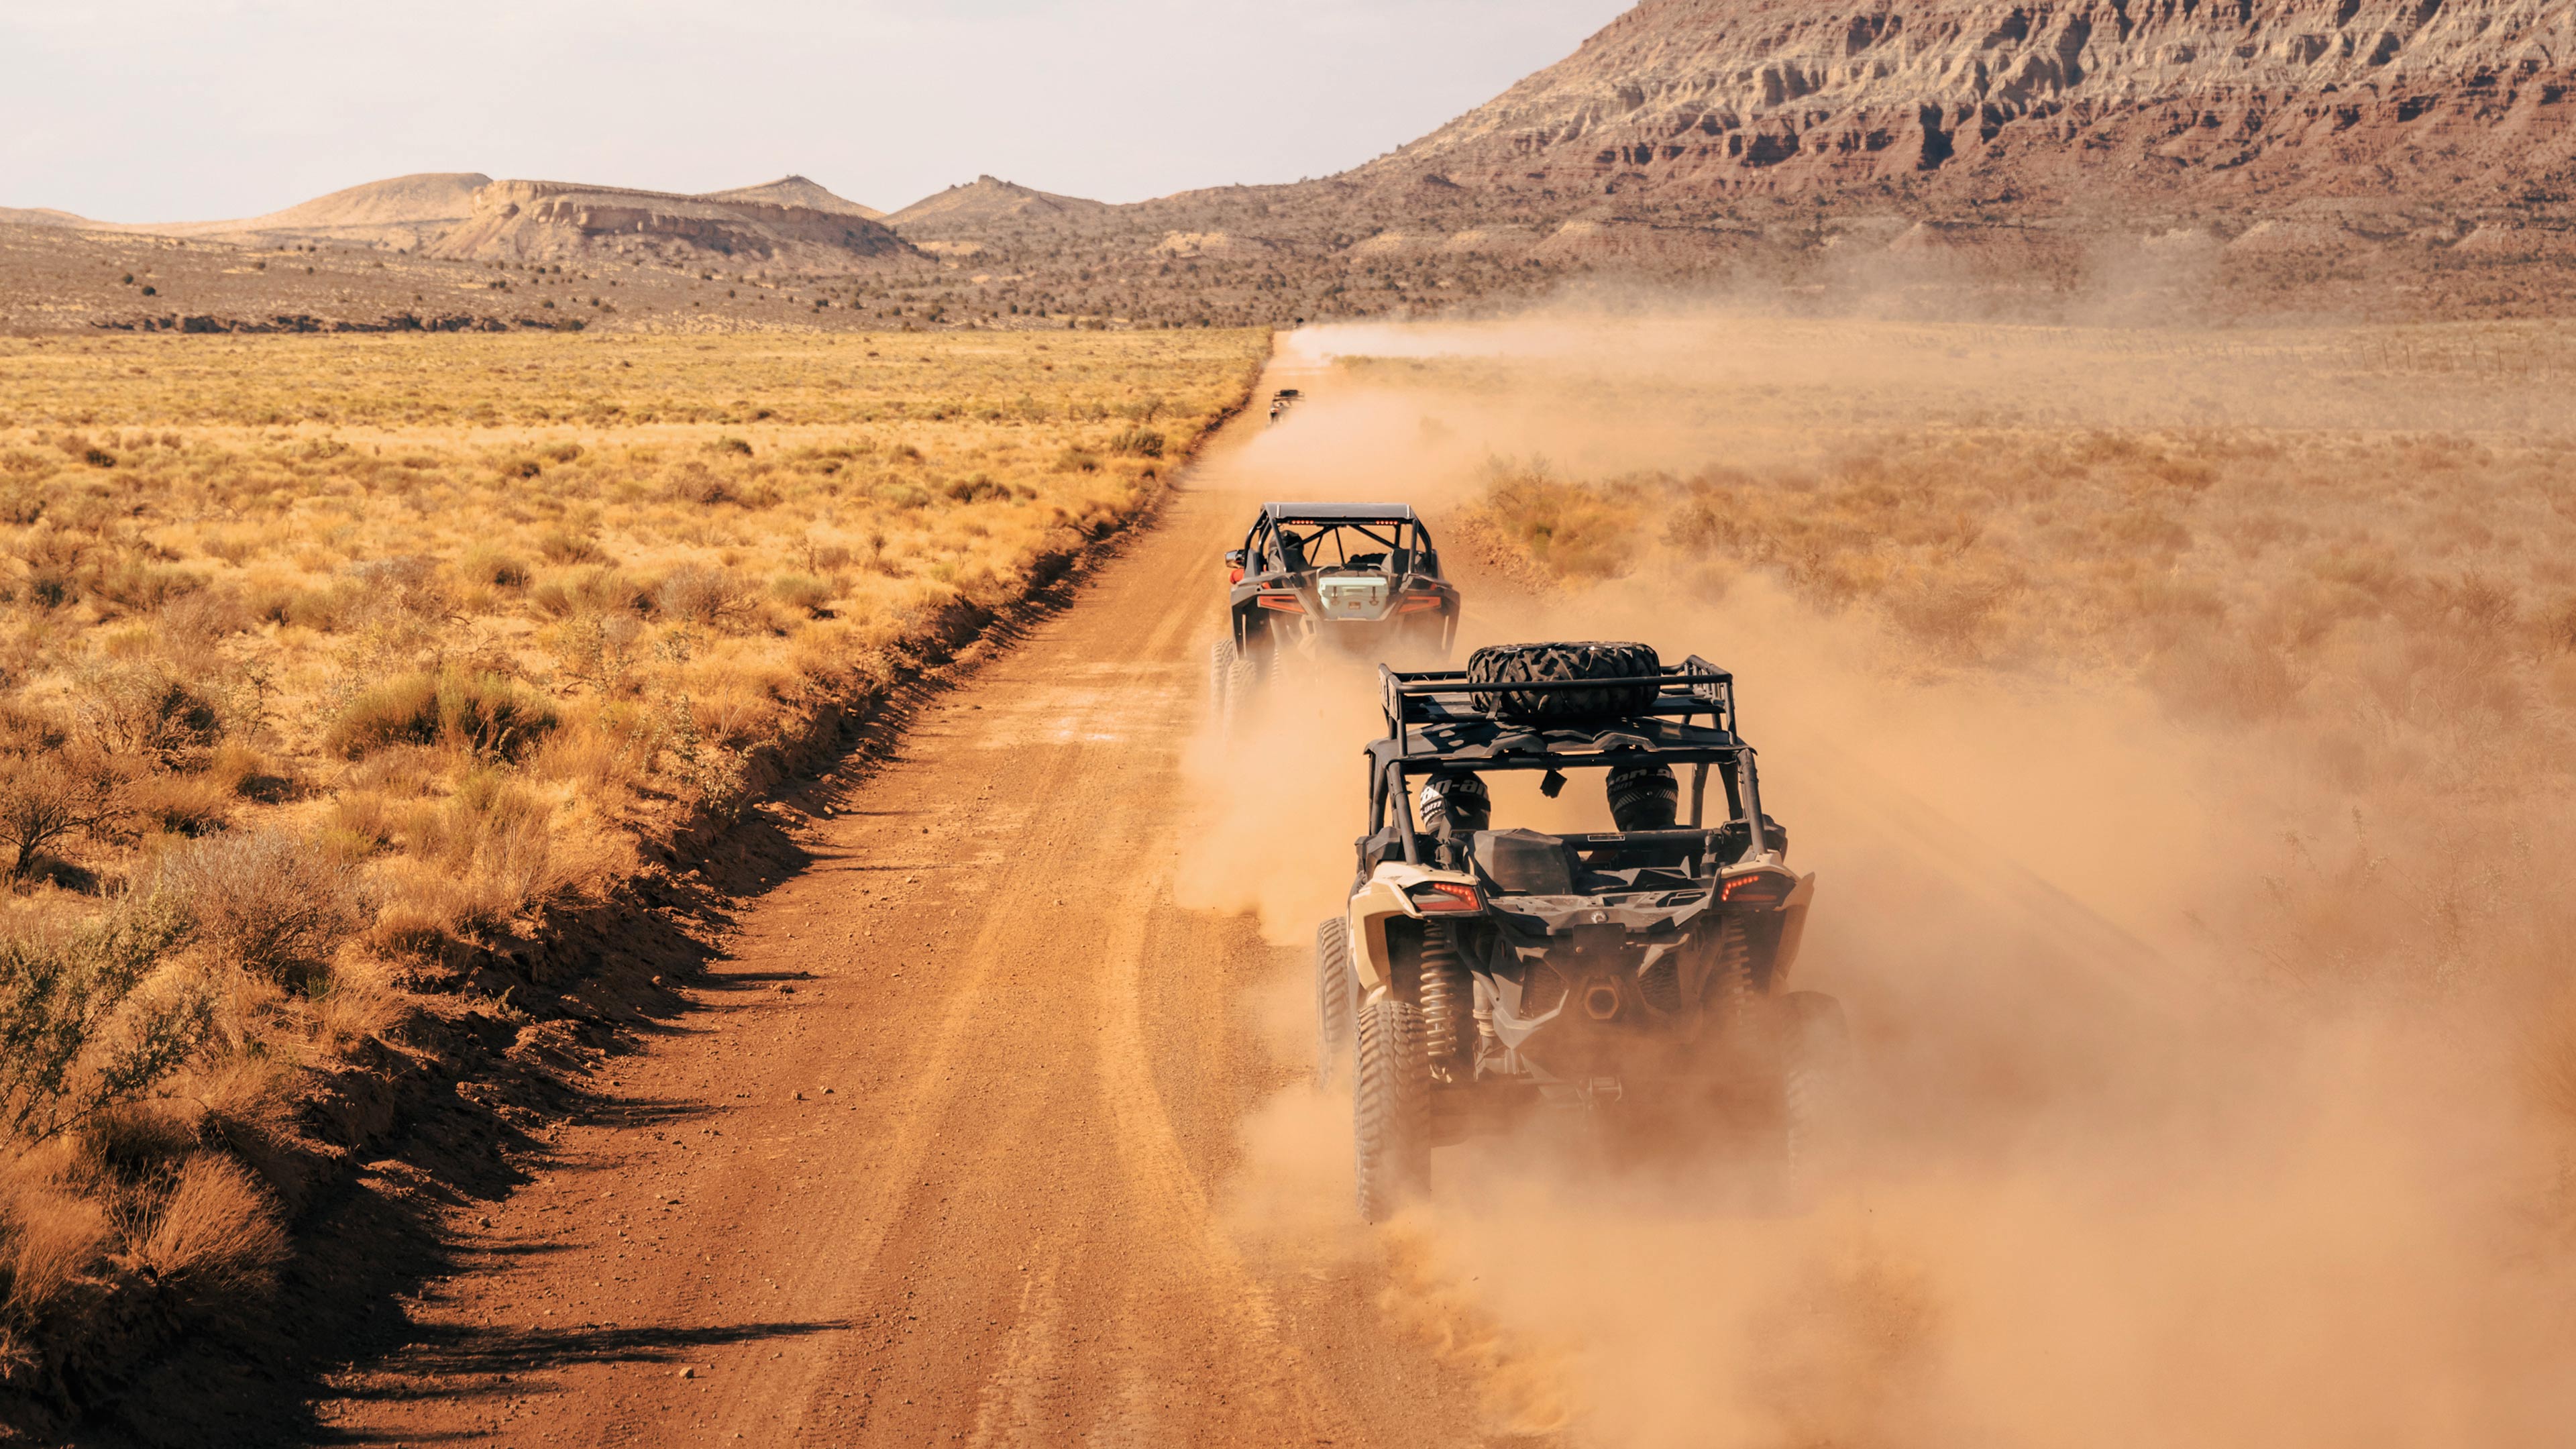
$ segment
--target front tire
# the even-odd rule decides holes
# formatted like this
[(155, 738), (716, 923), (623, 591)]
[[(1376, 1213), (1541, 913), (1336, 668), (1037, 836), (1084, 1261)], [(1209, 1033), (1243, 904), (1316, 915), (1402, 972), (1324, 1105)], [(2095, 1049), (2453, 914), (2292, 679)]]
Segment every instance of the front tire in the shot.
[(1418, 1008), (1400, 1001), (1381, 999), (1359, 1005), (1354, 1096), (1357, 1207), (1364, 1222), (1382, 1222), (1427, 1185), (1431, 1132), (1430, 1109), (1431, 1083), (1424, 1030)]
[(1350, 1051), (1354, 1026), (1353, 985), (1350, 963), (1347, 919), (1335, 916), (1319, 924), (1315, 935), (1315, 967), (1317, 1046), (1315, 1081), (1319, 1090), (1330, 1087), (1337, 1065)]

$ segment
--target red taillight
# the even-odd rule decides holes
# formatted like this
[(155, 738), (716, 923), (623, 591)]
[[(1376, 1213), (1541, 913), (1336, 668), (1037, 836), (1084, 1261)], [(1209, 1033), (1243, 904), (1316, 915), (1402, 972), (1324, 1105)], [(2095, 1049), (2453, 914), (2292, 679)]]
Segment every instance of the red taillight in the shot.
[(1465, 911), (1480, 910), (1482, 905), (1479, 890), (1472, 885), (1446, 882), (1426, 882), (1409, 887), (1408, 895), (1415, 907), (1422, 912)]
[(1397, 605), (1397, 613), (1408, 613), (1438, 608), (1442, 605), (1442, 600), (1438, 595), (1423, 594), (1405, 596)]
[(1788, 889), (1788, 882), (1778, 875), (1765, 872), (1756, 872), (1730, 878), (1721, 886), (1720, 898), (1725, 902), (1757, 906), (1776, 906), (1784, 899)]
[(1258, 596), (1256, 602), (1262, 608), (1288, 612), (1304, 613), (1302, 604), (1294, 594), (1266, 594)]
[(1229, 566), (1229, 584), (1239, 584), (1244, 577), (1245, 571), (1242, 566)]

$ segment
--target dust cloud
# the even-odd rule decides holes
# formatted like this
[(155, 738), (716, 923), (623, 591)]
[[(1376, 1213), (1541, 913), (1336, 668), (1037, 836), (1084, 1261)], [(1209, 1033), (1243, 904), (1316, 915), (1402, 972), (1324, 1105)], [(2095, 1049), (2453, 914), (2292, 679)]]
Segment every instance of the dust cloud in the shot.
[[(1575, 1122), (1440, 1151), (1433, 1198), (1384, 1231), (1350, 1223), (1348, 1097), (1291, 1090), (1249, 1120), (1234, 1225), (1275, 1252), (1375, 1256), (1386, 1264), (1385, 1313), (1488, 1384), (1494, 1431), (1605, 1445), (2512, 1445), (2562, 1443), (2576, 1416), (2576, 1264), (2566, 1119), (2545, 1101), (2550, 974), (2501, 970), (2429, 990), (2266, 954), (2250, 925), (2281, 905), (2286, 841), (2332, 839), (2360, 804), (2277, 738), (2181, 720), (2113, 666), (1926, 670), (1860, 616), (1820, 611), (1760, 570), (1707, 578), (1674, 559), (1585, 587), (1529, 589), (1474, 523), (1490, 457), (1540, 457), (1577, 474), (1806, 455), (1871, 426), (2532, 429), (2548, 419), (2531, 395), (2473, 374), (2399, 377), (2364, 365), (2387, 338), (2319, 330), (2234, 334), (1823, 322), (1714, 314), (1604, 320), (1559, 311), (1508, 324), (1313, 329), (1287, 339), (1280, 385), (1304, 385), (1311, 399), (1201, 485), (1259, 497), (1407, 499), (1430, 515), (1469, 600), (1460, 646), (1525, 638), (1634, 638), (1735, 669), (1770, 808), (1793, 832), (1792, 864), (1820, 878), (1798, 984), (1839, 996), (1852, 1018), (1862, 1078), (1847, 1139), (1816, 1200), (1793, 1213), (1759, 1190), (1760, 1166), (1696, 1144), (1615, 1161)], [(1184, 904), (1257, 913), (1269, 940), (1300, 944), (1343, 897), (1365, 800), (1360, 744), (1383, 727), (1366, 667), (1320, 669), (1189, 752), (1209, 813), (1179, 884)], [(1262, 999), (1284, 1058), (1312, 1053), (1303, 974)]]

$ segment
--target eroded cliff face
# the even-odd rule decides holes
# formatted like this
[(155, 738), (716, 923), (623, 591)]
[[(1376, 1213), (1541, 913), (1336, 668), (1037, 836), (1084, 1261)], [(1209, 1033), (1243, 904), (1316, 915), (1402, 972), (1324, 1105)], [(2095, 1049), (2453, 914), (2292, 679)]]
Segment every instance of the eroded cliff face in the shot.
[(2576, 5), (2567, 0), (2024, 0), (1925, 0), (1845, 6), (1796, 0), (1645, 0), (1565, 60), (1364, 171), (1380, 181), (1439, 176), (1469, 188), (1564, 195), (1629, 191), (1713, 196), (1852, 189), (1924, 198), (2124, 209), (2174, 200), (2260, 204), (2302, 199), (2445, 201), (2474, 206), (2560, 203), (2576, 180)]
[(593, 254), (688, 264), (718, 258), (807, 271), (830, 271), (918, 255), (905, 241), (883, 225), (851, 211), (746, 199), (723, 199), (528, 180), (504, 180), (481, 188), (474, 195), (472, 216), (432, 247), (433, 256), (476, 260), (557, 260)]

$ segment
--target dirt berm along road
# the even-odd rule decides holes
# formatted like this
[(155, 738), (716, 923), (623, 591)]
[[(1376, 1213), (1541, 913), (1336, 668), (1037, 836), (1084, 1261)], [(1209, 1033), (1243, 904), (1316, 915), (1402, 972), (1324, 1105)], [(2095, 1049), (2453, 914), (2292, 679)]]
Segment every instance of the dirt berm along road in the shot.
[(1435, 1444), (1487, 1442), (1474, 1383), (1382, 1307), (1390, 1247), (1313, 1258), (1241, 1241), (1223, 1210), (1245, 1112), (1308, 1070), (1256, 1016), (1309, 969), (1303, 951), (1264, 945), (1251, 920), (1178, 907), (1170, 883), (1191, 840), (1180, 758), (1204, 718), (1205, 650), (1221, 626), (1220, 560), (1258, 499), (1228, 486), (1229, 461), (1264, 425), (1255, 408), (1182, 475), (1156, 518), (1055, 613), (928, 705), (882, 766), (860, 773), (798, 835), (811, 863), (750, 902), (676, 1032), (601, 1069), (617, 1121), (569, 1129), (549, 1166), (466, 1233), (469, 1270), (410, 1305), (415, 1347), (353, 1372), (319, 1414), (341, 1442), (539, 1444)]

